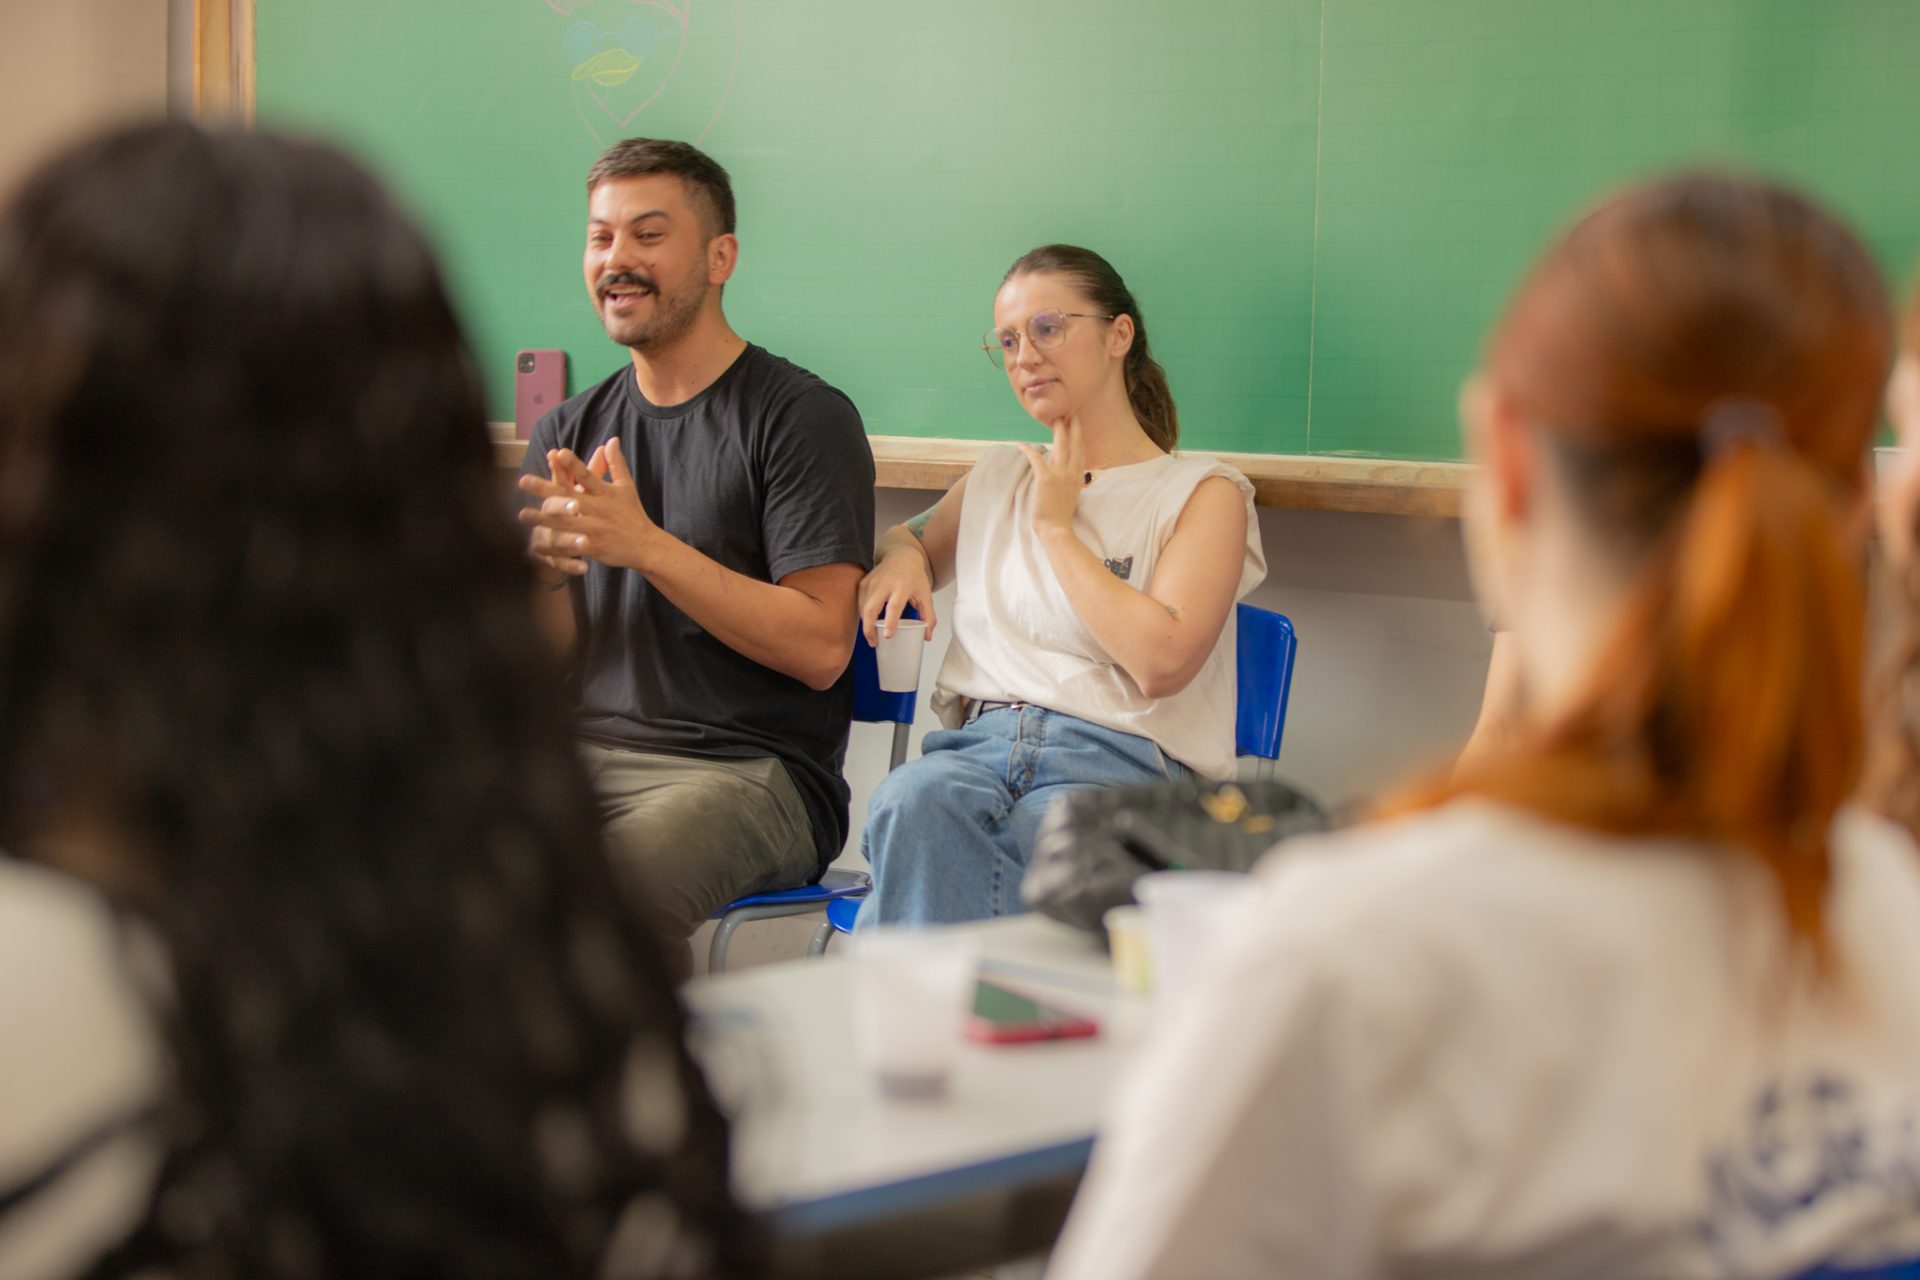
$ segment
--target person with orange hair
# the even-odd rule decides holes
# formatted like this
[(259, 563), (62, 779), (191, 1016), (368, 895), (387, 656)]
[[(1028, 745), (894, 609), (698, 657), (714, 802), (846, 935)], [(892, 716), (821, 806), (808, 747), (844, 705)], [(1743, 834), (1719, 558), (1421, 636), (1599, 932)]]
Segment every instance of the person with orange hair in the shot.
[(1908, 302), (1903, 347), (1889, 383), (1886, 408), (1902, 448), (1889, 471), (1880, 477), (1877, 511), (1882, 556), (1897, 621), (1894, 641), (1873, 703), (1877, 709), (1864, 796), (1870, 805), (1920, 837), (1920, 289), (1918, 285)]
[(1277, 854), (1120, 1091), (1052, 1267), (1059, 1280), (1271, 1276), (1865, 1276), (1920, 1259), (1920, 856), (1905, 831), (1846, 804), (1861, 779), (1865, 458), (1891, 346), (1885, 295), (1873, 264), (1851, 232), (1801, 194), (1743, 177), (1689, 173), (1625, 190), (1575, 221), (1521, 282), (1460, 400), (1477, 474), (1467, 510), (1470, 561), (1485, 608), (1510, 627), (1526, 710), (1510, 739), (1453, 774), (1400, 795), (1377, 822)]

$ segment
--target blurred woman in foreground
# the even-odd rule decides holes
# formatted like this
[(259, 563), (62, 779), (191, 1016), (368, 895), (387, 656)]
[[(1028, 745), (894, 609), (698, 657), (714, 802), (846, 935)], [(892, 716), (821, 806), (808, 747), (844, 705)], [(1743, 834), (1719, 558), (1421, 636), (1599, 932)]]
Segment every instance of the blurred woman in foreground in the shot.
[(8, 1276), (534, 1277), (738, 1274), (751, 1243), (728, 1196), (724, 1126), (679, 1043), (684, 1023), (660, 955), (629, 926), (599, 850), (593, 803), (526, 603), (529, 571), (493, 465), (475, 373), (430, 250), (369, 175), (326, 146), (166, 123), (118, 132), (69, 151), (31, 178), (0, 217), (0, 777), (6, 780), (0, 898), (0, 950), (32, 949), (0, 963), (6, 1120), (0, 1124), (0, 1270)]
[(1863, 1275), (1920, 1255), (1920, 861), (1906, 833), (1843, 805), (1860, 781), (1865, 458), (1890, 349), (1886, 302), (1873, 265), (1853, 235), (1801, 195), (1761, 182), (1696, 174), (1632, 188), (1580, 218), (1523, 280), (1462, 399), (1477, 476), (1467, 512), (1472, 566), (1487, 610), (1512, 628), (1527, 710), (1513, 741), (1397, 804), (1398, 817), (1318, 842), (1290, 842), (1122, 1092), (1053, 1267), (1061, 1277), (1664, 1276)]

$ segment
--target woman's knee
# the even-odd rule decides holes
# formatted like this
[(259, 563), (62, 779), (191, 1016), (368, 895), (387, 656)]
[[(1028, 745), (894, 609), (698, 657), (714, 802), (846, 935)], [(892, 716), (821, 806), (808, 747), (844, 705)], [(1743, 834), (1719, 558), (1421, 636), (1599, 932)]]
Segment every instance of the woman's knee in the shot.
[(862, 845), (868, 859), (878, 870), (896, 851), (911, 857), (923, 857), (929, 850), (950, 850), (990, 842), (1012, 806), (1011, 796), (975, 775), (980, 771), (958, 766), (942, 757), (922, 758), (891, 772), (876, 789), (871, 800)]
[(989, 815), (999, 801), (992, 789), (981, 786), (975, 771), (946, 755), (914, 759), (889, 773), (874, 791), (870, 804), (869, 819), (911, 819), (918, 815), (938, 815), (943, 822), (955, 816), (975, 814)]

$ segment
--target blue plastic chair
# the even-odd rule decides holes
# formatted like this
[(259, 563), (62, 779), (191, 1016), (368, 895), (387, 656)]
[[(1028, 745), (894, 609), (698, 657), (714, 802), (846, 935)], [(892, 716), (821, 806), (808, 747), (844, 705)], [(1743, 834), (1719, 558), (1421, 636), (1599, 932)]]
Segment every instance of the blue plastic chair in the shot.
[[(1260, 758), (1263, 771), (1270, 771), (1280, 752), (1297, 650), (1297, 638), (1291, 621), (1283, 615), (1246, 604), (1236, 605), (1236, 755)], [(825, 922), (816, 930), (809, 954), (822, 954), (834, 933), (851, 933), (865, 893), (828, 902)]]
[[(711, 918), (719, 921), (709, 946), (709, 973), (724, 972), (733, 934), (743, 924), (845, 906), (850, 927), (852, 912), (873, 887), (869, 873), (830, 868), (818, 883), (785, 890), (743, 896), (718, 909)], [(858, 631), (852, 655), (854, 682), (853, 720), (861, 723), (893, 723), (889, 772), (905, 760), (917, 702), (917, 691), (895, 693), (879, 689), (876, 652)], [(810, 943), (809, 954), (821, 954), (833, 930), (824, 924)]]
[(857, 898), (838, 899), (827, 904), (825, 921), (817, 928), (809, 950), (810, 955), (822, 955), (834, 934), (849, 935), (853, 930), (865, 896)]
[(1293, 625), (1286, 616), (1243, 603), (1236, 606), (1237, 650), (1236, 691), (1236, 754), (1260, 758), (1269, 771), (1280, 752), (1297, 650), (1297, 639)]

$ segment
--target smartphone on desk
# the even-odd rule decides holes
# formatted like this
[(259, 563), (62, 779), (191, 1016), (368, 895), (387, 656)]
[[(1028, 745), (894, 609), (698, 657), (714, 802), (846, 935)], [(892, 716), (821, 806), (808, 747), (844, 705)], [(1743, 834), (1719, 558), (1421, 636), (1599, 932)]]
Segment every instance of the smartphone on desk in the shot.
[(1046, 1005), (985, 979), (977, 980), (968, 1033), (969, 1039), (992, 1044), (1027, 1043), (1048, 1040), (1091, 1037), (1098, 1034), (1099, 1024), (1091, 1018)]

